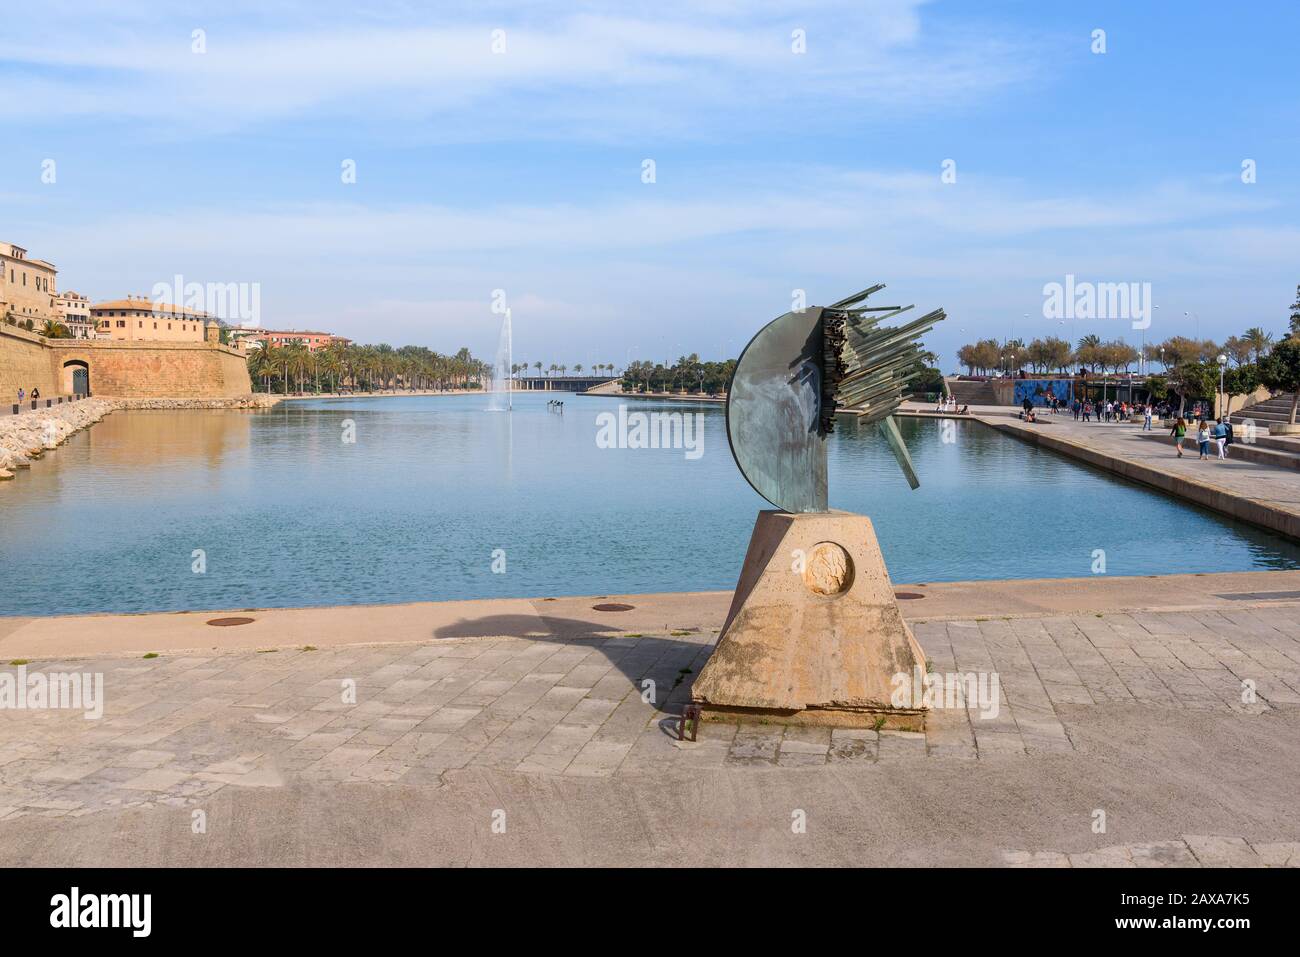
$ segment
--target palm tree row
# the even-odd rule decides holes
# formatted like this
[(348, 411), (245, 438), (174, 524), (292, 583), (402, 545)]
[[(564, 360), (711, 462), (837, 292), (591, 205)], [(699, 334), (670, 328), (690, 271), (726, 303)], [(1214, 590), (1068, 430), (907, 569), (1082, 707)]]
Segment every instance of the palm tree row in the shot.
[(265, 345), (250, 354), (248, 359), (250, 376), (263, 391), (300, 392), (382, 391), (423, 391), (482, 388), (491, 371), (490, 365), (474, 358), (465, 347), (452, 356), (444, 355), (421, 346), (361, 345), (333, 343), (312, 353), (301, 339), (276, 346)]
[[(512, 376), (527, 376), (530, 367), (537, 370), (537, 375), (564, 375), (571, 369), (568, 365), (552, 363), (546, 368), (540, 360), (529, 364), (528, 362), (512, 364), (511, 369)], [(611, 363), (596, 363), (589, 367), (591, 374), (598, 377), (603, 375), (607, 375), (612, 378), (615, 371), (615, 365)], [(571, 367), (575, 375), (582, 375), (585, 366), (580, 363)]]

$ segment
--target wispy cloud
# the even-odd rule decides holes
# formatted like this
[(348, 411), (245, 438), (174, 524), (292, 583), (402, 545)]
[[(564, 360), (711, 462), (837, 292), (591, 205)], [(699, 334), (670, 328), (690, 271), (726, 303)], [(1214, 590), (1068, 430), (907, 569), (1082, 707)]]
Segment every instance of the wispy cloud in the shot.
[[(773, 5), (581, 3), (561, 19), (541, 17), (535, 7), (477, 6), (464, 17), (413, 13), (406, 4), (382, 7), (363, 20), (346, 22), (332, 9), (235, 19), (223, 9), (181, 8), (159, 22), (142, 23), (131, 9), (84, 11), (61, 24), (58, 43), (32, 43), (15, 31), (0, 39), (0, 56), (9, 97), (24, 102), (29, 115), (56, 121), (72, 115), (162, 124), (148, 133), (222, 133), (277, 122), (347, 117), (381, 130), (392, 121), (439, 117), (442, 127), (422, 127), (421, 135), (484, 139), (587, 136), (596, 139), (647, 128), (707, 138), (711, 121), (728, 126), (781, 112), (784, 104), (798, 101), (803, 124), (832, 124), (847, 104), (885, 111), (954, 106), (1028, 76), (1034, 62), (1025, 38), (921, 31), (922, 0), (887, 0), (875, 4), (816, 2), (791, 15)], [(794, 53), (795, 31), (802, 31), (807, 53)], [(203, 53), (192, 52), (195, 30), (202, 30)]]

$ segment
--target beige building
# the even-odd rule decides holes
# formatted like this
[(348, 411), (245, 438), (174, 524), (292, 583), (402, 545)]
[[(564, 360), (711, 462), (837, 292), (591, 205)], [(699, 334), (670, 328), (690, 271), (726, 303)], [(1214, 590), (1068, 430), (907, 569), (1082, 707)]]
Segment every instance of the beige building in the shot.
[(59, 320), (68, 330), (71, 338), (96, 338), (97, 323), (91, 315), (89, 298), (72, 291), (58, 294), (55, 298), (55, 307), (59, 315)]
[(50, 263), (37, 259), (29, 259), (25, 249), (9, 243), (0, 243), (0, 264), (3, 274), (0, 278), (0, 321), (7, 321), (11, 318), (20, 325), (30, 319), (38, 330), (47, 320), (60, 319), (56, 304), (57, 292), (57, 268)]
[(96, 324), (98, 337), (130, 341), (156, 341), (193, 342), (219, 339), (219, 327), (215, 317), (203, 312), (142, 297), (129, 297), (124, 299), (92, 304), (90, 314)]

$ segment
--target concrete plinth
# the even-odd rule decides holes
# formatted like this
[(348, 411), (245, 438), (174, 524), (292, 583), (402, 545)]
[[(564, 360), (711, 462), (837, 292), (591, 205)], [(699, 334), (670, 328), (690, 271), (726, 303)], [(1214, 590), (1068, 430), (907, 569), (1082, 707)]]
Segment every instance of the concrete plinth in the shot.
[(923, 723), (924, 709), (891, 706), (895, 674), (925, 674), (925, 657), (902, 616), (869, 518), (841, 511), (801, 514), (762, 510), (758, 518), (726, 622), (712, 656), (692, 687), (692, 698), (709, 715), (740, 715), (780, 722), (919, 730)]

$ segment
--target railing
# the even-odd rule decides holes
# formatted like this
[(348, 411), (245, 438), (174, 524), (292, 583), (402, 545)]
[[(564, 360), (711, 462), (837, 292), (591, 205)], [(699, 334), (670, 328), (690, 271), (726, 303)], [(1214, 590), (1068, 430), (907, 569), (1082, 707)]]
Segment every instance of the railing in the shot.
[(11, 408), (11, 414), (16, 415), (29, 411), (25, 407), (30, 401), (30, 411), (37, 411), (42, 408), (47, 409), (60, 405), (73, 403), (89, 397), (85, 394), (76, 394), (69, 396), (58, 396), (54, 398), (41, 398), (33, 400), (25, 400), (21, 403), (12, 403)]

